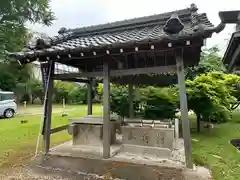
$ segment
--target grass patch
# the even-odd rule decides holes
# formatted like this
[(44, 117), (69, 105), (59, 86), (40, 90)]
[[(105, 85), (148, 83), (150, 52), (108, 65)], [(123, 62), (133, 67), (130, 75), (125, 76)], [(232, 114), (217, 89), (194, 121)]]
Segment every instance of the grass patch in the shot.
[[(192, 136), (193, 158), (196, 164), (209, 167), (212, 171), (214, 180), (240, 180), (240, 152), (228, 142), (234, 138), (240, 138), (240, 111), (236, 111), (233, 115), (232, 122), (216, 125), (214, 129), (201, 129), (201, 133), (196, 133), (195, 124), (195, 116), (190, 116), (192, 126)], [(22, 160), (29, 159), (29, 156), (35, 151), (36, 141), (39, 131), (39, 127), (41, 115), (19, 115), (9, 120), (0, 120), (0, 164), (15, 164)], [(61, 113), (59, 111), (60, 106), (54, 106), (56, 113), (53, 114), (52, 127), (56, 127), (67, 123), (69, 117), (79, 117), (87, 114), (87, 107), (79, 105), (75, 106), (68, 106), (65, 109), (69, 109), (67, 117), (61, 117)], [(71, 137), (64, 131), (51, 135), (51, 144), (57, 144), (70, 139)], [(96, 115), (102, 114), (102, 110), (100, 105), (95, 105), (93, 109)], [(36, 109), (41, 107), (39, 106), (28, 107), (31, 112), (31, 108)], [(27, 124), (21, 124), (21, 120), (28, 120)], [(70, 111), (73, 107), (75, 111)]]
[(214, 129), (204, 129), (203, 127), (201, 133), (192, 132), (192, 138), (198, 141), (192, 141), (193, 151), (193, 158), (196, 164), (208, 166), (212, 171), (213, 176), (215, 180), (240, 180), (240, 153), (235, 147), (231, 145), (229, 141), (234, 138), (240, 138), (240, 124), (238, 124), (240, 117), (240, 112), (236, 112), (233, 114), (233, 118), (232, 122), (216, 125)]
[[(8, 120), (4, 119), (0, 119), (0, 166), (7, 163), (13, 164), (17, 162), (24, 154), (30, 154), (35, 151), (37, 138), (39, 133), (42, 115), (39, 114), (35, 115), (17, 115), (13, 118)], [(79, 105), (77, 106), (67, 106), (66, 109), (76, 108), (74, 111), (69, 111), (67, 117), (62, 117), (60, 113), (54, 113), (52, 119), (52, 127), (60, 126), (68, 123), (68, 118), (75, 117), (79, 117), (83, 116), (87, 114), (87, 107), (83, 105)], [(71, 138), (66, 131), (64, 131), (51, 135), (51, 144), (58, 144), (65, 141), (69, 140)], [(94, 105), (93, 110), (93, 114), (101, 114), (102, 112), (100, 105)], [(29, 122), (21, 125), (21, 123), (22, 120), (26, 120)], [(54, 106), (52, 110), (59, 108), (59, 106)], [(28, 111), (31, 112), (32, 107), (28, 107)], [(37, 105), (32, 108), (36, 109)]]

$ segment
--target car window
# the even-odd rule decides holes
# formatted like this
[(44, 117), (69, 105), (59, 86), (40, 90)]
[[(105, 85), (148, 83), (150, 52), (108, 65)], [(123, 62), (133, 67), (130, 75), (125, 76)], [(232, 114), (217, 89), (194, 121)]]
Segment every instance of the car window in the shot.
[(9, 100), (15, 99), (14, 98), (14, 94), (0, 94), (0, 101)]

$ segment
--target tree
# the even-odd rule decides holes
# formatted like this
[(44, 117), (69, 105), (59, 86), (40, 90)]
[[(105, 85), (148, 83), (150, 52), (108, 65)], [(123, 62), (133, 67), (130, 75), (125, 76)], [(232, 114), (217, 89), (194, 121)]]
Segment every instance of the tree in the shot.
[(204, 49), (202, 52), (199, 64), (197, 67), (198, 72), (201, 73), (211, 72), (214, 71), (225, 72), (226, 69), (222, 61), (222, 57), (219, 54), (220, 51), (218, 47), (216, 46), (215, 46), (208, 49)]
[[(6, 56), (5, 51), (13, 52), (22, 50), (25, 45), (32, 35), (25, 26), (26, 22), (46, 24), (44, 25), (50, 25), (54, 17), (49, 7), (49, 0), (6, 0), (4, 1), (0, 1), (0, 62), (1, 62), (0, 66), (8, 69), (8, 74), (14, 77), (15, 84), (19, 82), (24, 82), (28, 81), (31, 75), (30, 68), (27, 66), (20, 68), (17, 62), (13, 62)], [(0, 81), (5, 82), (1, 84), (9, 84), (7, 79), (2, 78)], [(6, 72), (5, 75), (0, 75), (0, 77), (6, 77)]]
[(14, 88), (16, 87), (16, 82), (14, 77), (13, 74), (11, 74), (8, 70), (8, 68), (7, 68), (2, 65), (0, 65), (0, 88), (4, 91), (10, 91)]
[(71, 103), (77, 104), (76, 103), (86, 104), (87, 102), (87, 87), (85, 86), (79, 86), (81, 87), (76, 87), (71, 90), (68, 94), (68, 98), (70, 102), (71, 100)]
[(206, 48), (202, 51), (200, 61), (198, 65), (194, 67), (190, 68), (187, 69), (186, 76), (187, 79), (194, 79), (194, 77), (203, 73), (206, 73), (214, 71), (225, 72), (226, 70), (226, 69), (222, 61), (222, 57), (219, 55), (219, 51), (220, 51), (218, 47), (214, 46), (214, 47), (208, 49)]
[(129, 103), (128, 94), (128, 90), (126, 86), (115, 85), (111, 85), (110, 103), (110, 110), (115, 113), (119, 115), (120, 117), (124, 118), (129, 116)]
[(43, 104), (44, 98), (44, 90), (42, 82), (37, 79), (31, 78), (26, 84), (27, 88), (26, 86), (27, 92), (29, 95), (31, 103), (34, 104), (34, 100), (38, 98), (40, 99)]
[(0, 50), (1, 54), (0, 59), (4, 59), (4, 49), (11, 52), (16, 51), (22, 49), (26, 39), (29, 35), (25, 26), (25, 22), (39, 23), (47, 25), (51, 25), (51, 23), (54, 18), (53, 14), (49, 7), (49, 0), (8, 0), (0, 2), (0, 15), (1, 13), (0, 20)]
[(225, 74), (221, 72), (212, 72), (207, 74), (201, 74), (197, 76), (192, 80), (186, 80), (186, 84), (188, 97), (188, 105), (189, 109), (193, 110), (197, 116), (197, 120), (198, 124), (197, 128), (200, 132), (200, 121), (204, 121), (219, 122), (217, 123), (229, 121), (231, 117), (231, 105), (235, 103), (238, 100), (234, 97), (235, 91), (233, 85), (240, 81), (240, 76), (232, 74)]
[(141, 103), (143, 104), (142, 113), (145, 119), (169, 119), (174, 118), (177, 111), (178, 103), (178, 95), (175, 88), (165, 87), (166, 88), (146, 87), (148, 88), (141, 89)]

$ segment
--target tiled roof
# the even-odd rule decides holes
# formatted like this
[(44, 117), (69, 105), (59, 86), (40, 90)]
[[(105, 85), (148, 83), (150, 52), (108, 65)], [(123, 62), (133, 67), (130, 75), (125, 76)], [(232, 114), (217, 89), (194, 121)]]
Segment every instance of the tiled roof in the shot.
[[(240, 58), (240, 51), (239, 52), (240, 44), (240, 31), (239, 31), (232, 33), (231, 39), (230, 39), (226, 50), (222, 60), (223, 60), (223, 63), (228, 65), (228, 70), (231, 71), (232, 71), (235, 65), (239, 66), (240, 62), (238, 59)], [(237, 61), (233, 62), (232, 63), (233, 58)], [(239, 58), (237, 58), (238, 56)], [(237, 57), (234, 57), (235, 56)]]
[[(197, 13), (197, 9), (195, 5), (191, 5), (191, 8), (161, 14), (138, 18), (100, 25), (68, 30), (64, 28), (61, 29), (58, 36), (46, 39), (38, 39), (35, 46), (29, 47), (22, 52), (14, 53), (9, 54), (19, 58), (30, 57), (36, 57), (40, 56), (54, 53), (59, 54), (77, 50), (80, 51), (105, 48), (118, 47), (131, 43), (137, 43), (153, 41), (155, 40), (160, 41), (166, 39), (174, 39), (189, 36), (194, 36), (195, 34), (199, 34), (199, 32), (209, 32), (207, 36), (211, 36), (215, 29), (212, 23), (208, 19), (205, 13), (199, 14)], [(176, 35), (167, 34), (164, 30), (164, 26), (168, 20), (173, 14), (177, 14), (179, 18), (184, 26), (182, 30)]]

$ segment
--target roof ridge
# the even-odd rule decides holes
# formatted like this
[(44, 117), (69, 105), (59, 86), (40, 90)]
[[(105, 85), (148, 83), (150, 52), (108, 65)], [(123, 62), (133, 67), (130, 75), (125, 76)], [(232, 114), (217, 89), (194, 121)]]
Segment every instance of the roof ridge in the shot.
[(55, 36), (49, 38), (52, 46), (64, 40), (69, 39), (88, 34), (89, 35), (94, 32), (94, 33), (99, 32), (112, 30), (127, 27), (129, 27), (130, 24), (133, 29), (137, 25), (139, 29), (141, 25), (144, 25), (153, 23), (155, 24), (159, 22), (166, 21), (170, 18), (172, 14), (176, 13), (180, 19), (184, 18), (185, 16), (189, 16), (193, 12), (197, 12), (197, 8), (195, 4), (191, 4), (191, 8), (185, 8), (180, 10), (176, 10), (168, 12), (157, 14), (141, 17), (124, 20), (108, 23), (95, 25), (72, 29), (68, 29), (64, 27), (60, 28), (58, 32), (59, 34)]
[(147, 22), (156, 21), (158, 21), (170, 18), (170, 17), (173, 13), (177, 13), (180, 18), (183, 16), (190, 14), (192, 11), (192, 9), (190, 8), (184, 8), (186, 9), (176, 10), (172, 11), (163, 13), (150, 15), (146, 16), (128, 19), (117, 21), (112, 22), (110, 23), (106, 23), (88, 26), (78, 28), (70, 29), (65, 29), (64, 33), (71, 32), (75, 34), (79, 34), (93, 31), (100, 31), (106, 29), (112, 29), (126, 26), (130, 25), (143, 24)]

